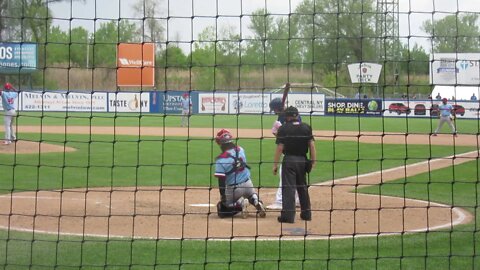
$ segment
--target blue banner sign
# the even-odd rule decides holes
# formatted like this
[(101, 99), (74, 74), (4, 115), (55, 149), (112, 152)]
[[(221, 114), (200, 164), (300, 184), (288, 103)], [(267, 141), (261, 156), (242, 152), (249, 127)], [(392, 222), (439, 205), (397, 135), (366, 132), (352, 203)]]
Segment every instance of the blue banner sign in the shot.
[(37, 67), (37, 44), (31, 43), (0, 43), (0, 72), (5, 73), (13, 73), (20, 72), (22, 73), (35, 71)]
[(350, 115), (357, 114), (368, 116), (380, 116), (382, 113), (382, 99), (325, 99), (325, 115)]

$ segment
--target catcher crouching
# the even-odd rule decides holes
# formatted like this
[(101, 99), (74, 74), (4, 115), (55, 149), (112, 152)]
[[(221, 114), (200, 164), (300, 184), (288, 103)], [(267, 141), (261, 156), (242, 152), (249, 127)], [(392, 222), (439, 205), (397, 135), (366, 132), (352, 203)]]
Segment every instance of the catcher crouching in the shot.
[(254, 206), (259, 217), (265, 218), (266, 214), (264, 206), (253, 186), (250, 176), (250, 170), (247, 161), (244, 149), (234, 144), (232, 134), (226, 129), (221, 129), (217, 134), (215, 138), (216, 143), (220, 146), (222, 153), (216, 158), (215, 175), (218, 179), (219, 189), (221, 199), (217, 204), (217, 213), (220, 218), (232, 217), (241, 212), (242, 218), (248, 218), (248, 212), (247, 208), (249, 204)]

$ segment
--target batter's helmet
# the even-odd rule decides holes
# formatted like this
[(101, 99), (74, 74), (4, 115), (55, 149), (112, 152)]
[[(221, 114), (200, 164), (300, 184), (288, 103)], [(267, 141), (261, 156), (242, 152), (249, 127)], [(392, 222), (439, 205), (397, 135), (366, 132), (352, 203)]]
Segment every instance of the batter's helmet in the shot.
[(220, 145), (222, 144), (231, 143), (233, 142), (233, 137), (229, 130), (225, 129), (221, 129), (217, 134), (215, 138), (216, 143)]
[(4, 88), (5, 90), (9, 90), (13, 89), (13, 86), (8, 82), (4, 84)]
[(275, 98), (271, 100), (269, 104), (270, 111), (281, 111), (283, 110), (283, 106), (282, 99), (280, 98)]
[(442, 101), (443, 102), (447, 102), (449, 100), (447, 98), (443, 98)]

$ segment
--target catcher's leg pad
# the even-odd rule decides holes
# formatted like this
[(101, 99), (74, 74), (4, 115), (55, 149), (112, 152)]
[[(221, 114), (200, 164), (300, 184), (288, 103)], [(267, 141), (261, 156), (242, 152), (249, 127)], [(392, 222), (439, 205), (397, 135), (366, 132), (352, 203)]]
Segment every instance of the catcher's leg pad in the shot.
[(217, 204), (217, 213), (220, 218), (232, 217), (240, 212), (237, 208), (232, 208), (225, 206), (220, 200)]

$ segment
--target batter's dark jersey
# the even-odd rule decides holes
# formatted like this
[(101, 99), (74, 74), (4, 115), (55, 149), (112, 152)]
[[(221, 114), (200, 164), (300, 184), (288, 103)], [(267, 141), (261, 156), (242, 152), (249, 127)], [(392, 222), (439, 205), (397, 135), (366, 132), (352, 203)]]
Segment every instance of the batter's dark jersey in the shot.
[(313, 137), (312, 130), (310, 126), (304, 123), (298, 122), (287, 122), (279, 128), (276, 140), (276, 144), (283, 144), (284, 146), (283, 154), (287, 155), (302, 156), (306, 156), (308, 152), (309, 148), (309, 141), (314, 139)]

